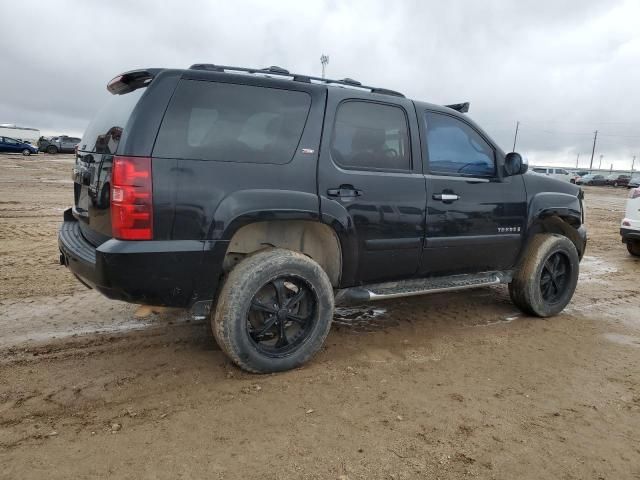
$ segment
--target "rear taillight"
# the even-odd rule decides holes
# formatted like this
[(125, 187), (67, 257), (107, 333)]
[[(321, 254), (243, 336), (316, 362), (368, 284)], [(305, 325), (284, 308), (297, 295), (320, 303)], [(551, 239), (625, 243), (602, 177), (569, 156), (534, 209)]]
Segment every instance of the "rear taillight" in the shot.
[(145, 157), (132, 157), (116, 156), (113, 161), (111, 193), (111, 209), (112, 233), (115, 238), (126, 240), (151, 240), (153, 236), (153, 215), (151, 158)]
[(634, 199), (640, 197), (640, 187), (632, 189), (631, 190), (629, 194), (629, 198)]

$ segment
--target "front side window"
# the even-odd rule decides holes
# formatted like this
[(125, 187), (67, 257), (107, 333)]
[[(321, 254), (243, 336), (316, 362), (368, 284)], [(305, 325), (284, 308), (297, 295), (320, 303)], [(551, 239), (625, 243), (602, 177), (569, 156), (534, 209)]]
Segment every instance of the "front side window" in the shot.
[(428, 112), (425, 115), (427, 131), (427, 144), (430, 173), (441, 175), (480, 176), (495, 176), (494, 152), (491, 146), (469, 125), (450, 115)]
[(403, 170), (411, 170), (411, 159), (407, 120), (403, 109), (395, 106), (370, 102), (351, 100), (340, 104), (337, 111), (331, 143), (331, 156), (337, 164), (346, 168), (359, 169)]
[(19, 143), (15, 140), (10, 138), (5, 137), (5, 143), (9, 144), (10, 145), (16, 145)]
[(283, 164), (291, 161), (301, 138), (311, 103), (311, 97), (304, 92), (253, 86), (191, 80), (184, 80), (179, 85), (172, 99), (162, 123), (154, 150), (154, 156), (159, 157), (238, 162)]

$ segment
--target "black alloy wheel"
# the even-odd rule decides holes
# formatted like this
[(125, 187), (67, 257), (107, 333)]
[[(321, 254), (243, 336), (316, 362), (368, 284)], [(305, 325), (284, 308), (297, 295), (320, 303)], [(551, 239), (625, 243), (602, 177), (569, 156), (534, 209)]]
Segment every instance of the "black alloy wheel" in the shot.
[(543, 300), (550, 304), (556, 303), (564, 294), (567, 288), (571, 265), (567, 256), (561, 252), (556, 252), (549, 257), (544, 264), (540, 278), (540, 287)]
[(293, 276), (281, 276), (270, 281), (261, 288), (252, 299), (247, 316), (247, 330), (250, 337), (255, 346), (261, 353), (270, 357), (282, 357), (290, 354), (306, 341), (313, 329), (317, 306), (317, 296), (314, 290), (304, 279)]

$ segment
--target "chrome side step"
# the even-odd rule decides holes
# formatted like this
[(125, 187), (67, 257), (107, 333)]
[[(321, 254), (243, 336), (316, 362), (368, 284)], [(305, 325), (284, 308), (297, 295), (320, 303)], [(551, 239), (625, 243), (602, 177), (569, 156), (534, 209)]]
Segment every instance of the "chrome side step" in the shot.
[(512, 278), (512, 272), (486, 272), (478, 274), (467, 274), (444, 277), (415, 279), (354, 287), (338, 290), (335, 295), (335, 305), (360, 303), (378, 300), (388, 299), (443, 292), (454, 291), (500, 284), (510, 282)]

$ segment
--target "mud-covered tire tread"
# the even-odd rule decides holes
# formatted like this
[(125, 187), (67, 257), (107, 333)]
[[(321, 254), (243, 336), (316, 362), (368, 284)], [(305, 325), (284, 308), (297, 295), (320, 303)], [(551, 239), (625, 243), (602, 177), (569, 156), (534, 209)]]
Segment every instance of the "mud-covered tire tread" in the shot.
[(635, 256), (640, 256), (640, 240), (628, 240), (626, 243), (628, 252), (632, 255)]
[[(260, 251), (242, 260), (228, 275), (220, 292), (215, 310), (212, 312), (211, 323), (213, 334), (222, 351), (240, 368), (253, 373), (268, 373), (287, 370), (298, 367), (310, 360), (322, 346), (331, 326), (334, 304), (333, 290), (329, 278), (321, 267), (313, 260), (299, 252), (274, 248)], [(265, 283), (278, 271), (282, 274), (303, 272), (310, 277), (305, 279), (312, 283), (317, 294), (318, 319), (312, 335), (300, 350), (280, 361), (265, 358), (261, 363), (258, 351), (252, 352), (254, 358), (247, 358), (245, 346), (241, 345), (242, 340), (235, 331), (238, 327), (237, 322), (241, 322), (243, 329), (246, 321), (246, 311), (255, 291), (247, 291), (252, 284)]]
[[(542, 317), (547, 317), (555, 315), (561, 312), (571, 300), (576, 287), (579, 271), (579, 257), (574, 244), (566, 237), (556, 234), (536, 234), (530, 241), (522, 258), (514, 273), (513, 279), (509, 286), (509, 293), (513, 303), (524, 312), (530, 315)], [(539, 293), (539, 271), (542, 267), (542, 260), (548, 258), (549, 254), (562, 248), (569, 257), (573, 267), (566, 302), (561, 302), (551, 308), (543, 302)]]

